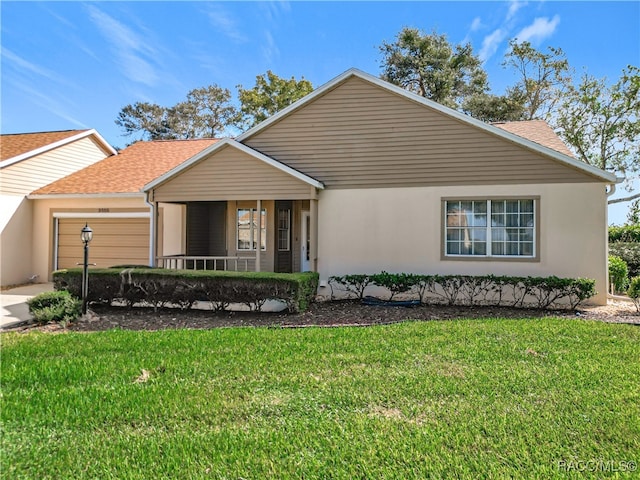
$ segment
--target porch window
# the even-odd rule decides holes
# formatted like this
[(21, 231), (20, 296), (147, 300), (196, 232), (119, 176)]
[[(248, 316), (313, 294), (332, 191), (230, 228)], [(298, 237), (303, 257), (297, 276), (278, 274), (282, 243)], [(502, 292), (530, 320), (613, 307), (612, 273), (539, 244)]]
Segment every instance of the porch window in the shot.
[[(250, 209), (237, 209), (237, 250), (242, 251), (255, 251), (257, 246), (258, 236), (258, 220), (257, 209), (252, 208)], [(260, 250), (266, 250), (266, 209), (261, 209), (261, 215)]]
[(536, 215), (537, 203), (535, 199), (490, 199), (488, 200), (446, 200), (444, 204), (445, 256), (450, 257), (468, 256), (475, 257), (536, 258)]
[(278, 209), (278, 251), (290, 251), (290, 242), (291, 236), (290, 232), (291, 224), (291, 209)]

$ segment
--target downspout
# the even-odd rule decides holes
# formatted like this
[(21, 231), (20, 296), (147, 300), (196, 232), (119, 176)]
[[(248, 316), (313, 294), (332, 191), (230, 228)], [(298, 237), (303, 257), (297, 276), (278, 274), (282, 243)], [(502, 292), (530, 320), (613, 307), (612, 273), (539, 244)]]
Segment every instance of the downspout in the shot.
[[(608, 273), (609, 244), (608, 237), (608, 208), (605, 209), (606, 219), (606, 223), (607, 227), (605, 230), (606, 237), (605, 241), (606, 247), (607, 270), (606, 281), (606, 288), (607, 296), (612, 294), (609, 276)], [(606, 192), (607, 201), (611, 196), (615, 194), (616, 190), (616, 184), (621, 183), (626, 179), (623, 177), (616, 177), (616, 182), (608, 185), (608, 189)]]
[(151, 191), (145, 191), (145, 202), (150, 208), (150, 232), (149, 243), (150, 247), (149, 254), (149, 264), (152, 268), (156, 266), (156, 255), (157, 219), (157, 207), (156, 203), (150, 201)]

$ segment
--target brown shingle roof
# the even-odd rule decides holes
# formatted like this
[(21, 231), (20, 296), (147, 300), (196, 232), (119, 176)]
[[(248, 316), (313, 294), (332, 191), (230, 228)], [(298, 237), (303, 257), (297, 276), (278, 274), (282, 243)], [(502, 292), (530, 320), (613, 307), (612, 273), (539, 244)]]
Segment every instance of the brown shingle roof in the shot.
[(32, 194), (102, 194), (125, 193), (138, 193), (143, 186), (216, 142), (218, 139), (193, 139), (189, 140), (173, 140), (138, 142), (121, 151), (118, 155), (114, 155), (37, 190)]
[(0, 135), (0, 160), (6, 160), (51, 144), (79, 134), (88, 130), (68, 130), (64, 131), (43, 132), (33, 133), (7, 134)]
[(491, 124), (494, 126), (534, 142), (568, 156), (574, 157), (574, 155), (548, 124), (542, 120), (531, 120), (527, 121), (499, 122)]

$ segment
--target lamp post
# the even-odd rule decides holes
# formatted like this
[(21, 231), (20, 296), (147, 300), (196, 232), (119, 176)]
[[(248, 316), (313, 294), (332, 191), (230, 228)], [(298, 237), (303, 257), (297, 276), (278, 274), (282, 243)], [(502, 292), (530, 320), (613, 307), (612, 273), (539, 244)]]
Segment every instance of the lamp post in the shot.
[(86, 223), (81, 232), (81, 238), (84, 245), (83, 275), (82, 280), (82, 313), (84, 316), (87, 312), (88, 288), (88, 260), (89, 244), (92, 240), (93, 232), (91, 228)]

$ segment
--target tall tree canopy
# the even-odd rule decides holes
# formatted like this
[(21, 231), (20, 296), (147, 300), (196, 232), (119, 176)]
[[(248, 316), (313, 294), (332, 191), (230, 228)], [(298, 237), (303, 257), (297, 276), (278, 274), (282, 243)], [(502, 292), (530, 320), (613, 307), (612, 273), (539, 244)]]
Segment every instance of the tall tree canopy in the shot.
[[(564, 141), (571, 146), (582, 161), (604, 170), (624, 175), (629, 180), (637, 176), (640, 170), (640, 68), (633, 66), (629, 66), (624, 69), (620, 78), (615, 84), (607, 87), (605, 79), (598, 79), (585, 74), (578, 86), (570, 86), (565, 93), (554, 123)], [(638, 194), (621, 199), (611, 200), (610, 203), (618, 203), (640, 197)]]
[(571, 80), (569, 64), (563, 51), (559, 48), (548, 47), (548, 53), (544, 53), (537, 50), (527, 41), (519, 43), (514, 39), (509, 42), (510, 49), (506, 56), (503, 66), (514, 69), (519, 78), (516, 84), (507, 90), (507, 96), (517, 102), (522, 102), (522, 120), (544, 119), (548, 120), (562, 96), (562, 92), (569, 87)]
[(231, 97), (229, 90), (215, 85), (191, 90), (187, 95), (187, 99), (171, 107), (163, 107), (153, 103), (139, 102), (123, 107), (119, 113), (115, 123), (123, 129), (125, 135), (130, 136), (139, 133), (141, 139), (151, 140), (168, 139), (183, 139), (219, 136), (226, 128), (238, 122), (238, 113), (235, 107), (230, 103)]
[(404, 28), (397, 36), (395, 41), (391, 43), (384, 42), (379, 48), (383, 55), (381, 77), (385, 80), (449, 107), (460, 108), (466, 98), (485, 93), (488, 89), (487, 76), (478, 57), (474, 54), (470, 44), (452, 46), (445, 35), (435, 33), (427, 34), (413, 28)]
[(240, 84), (238, 88), (238, 95), (241, 105), (241, 127), (249, 128), (261, 122), (301, 98), (312, 92), (313, 88), (312, 83), (305, 79), (297, 80), (293, 77), (288, 80), (280, 77), (269, 70), (266, 74), (256, 76), (256, 85), (251, 89), (244, 89)]

